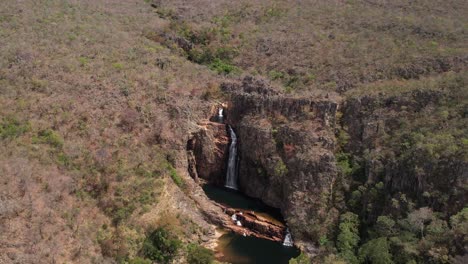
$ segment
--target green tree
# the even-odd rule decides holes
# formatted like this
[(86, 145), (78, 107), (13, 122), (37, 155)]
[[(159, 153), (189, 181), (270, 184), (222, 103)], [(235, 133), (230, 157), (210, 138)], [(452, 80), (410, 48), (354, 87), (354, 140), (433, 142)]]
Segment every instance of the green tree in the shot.
[(375, 239), (371, 240), (364, 244), (359, 250), (359, 258), (360, 262), (364, 263), (381, 264), (390, 264), (394, 263), (392, 260), (392, 255), (390, 254), (388, 241), (386, 237), (382, 237)]
[(341, 215), (340, 220), (339, 228), (340, 232), (337, 238), (337, 247), (341, 257), (346, 260), (350, 263), (355, 264), (353, 263), (358, 263), (355, 253), (356, 248), (359, 242), (360, 238), (358, 234), (359, 230), (358, 231), (359, 222), (358, 217), (356, 214), (349, 212)]
[(375, 228), (376, 231), (379, 236), (386, 237), (391, 236), (394, 232), (395, 221), (391, 218), (387, 216), (379, 216), (377, 219), (376, 223)]
[(144, 242), (142, 250), (142, 254), (147, 258), (161, 263), (170, 263), (171, 261), (176, 255), (182, 243), (172, 234), (163, 227), (160, 227), (155, 230), (148, 236)]
[(214, 259), (214, 255), (212, 251), (201, 246), (194, 244), (190, 244), (188, 247), (188, 253), (187, 260), (189, 264), (208, 264), (213, 263)]
[(468, 208), (464, 208), (458, 213), (450, 218), (450, 224), (454, 239), (453, 242), (457, 248), (459, 252), (463, 252), (466, 242), (466, 237), (468, 237)]

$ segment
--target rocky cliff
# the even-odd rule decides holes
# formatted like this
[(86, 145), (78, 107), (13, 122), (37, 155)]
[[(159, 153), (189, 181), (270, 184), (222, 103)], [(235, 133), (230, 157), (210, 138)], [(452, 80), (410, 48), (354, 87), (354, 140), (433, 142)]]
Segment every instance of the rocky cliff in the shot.
[(337, 102), (325, 96), (319, 97), (294, 97), (277, 92), (264, 81), (246, 77), (241, 83), (225, 83), (222, 88), (229, 96), (227, 122), (233, 126), (239, 138), (240, 152), (239, 182), (241, 191), (250, 196), (259, 198), (269, 205), (281, 209), (295, 239), (305, 250), (312, 254), (315, 250), (314, 244), (320, 237), (326, 233), (330, 223), (334, 222), (337, 216), (337, 212), (333, 207), (333, 201), (334, 186), (338, 176), (333, 152), (335, 145), (334, 133), (335, 117), (338, 106)]
[(199, 177), (213, 183), (220, 185), (224, 185), (224, 176), (226, 169), (226, 163), (228, 155), (229, 141), (229, 136), (226, 129), (226, 124), (207, 121), (199, 124), (199, 130), (193, 132), (187, 144), (188, 157), (189, 161), (189, 173), (197, 182)]

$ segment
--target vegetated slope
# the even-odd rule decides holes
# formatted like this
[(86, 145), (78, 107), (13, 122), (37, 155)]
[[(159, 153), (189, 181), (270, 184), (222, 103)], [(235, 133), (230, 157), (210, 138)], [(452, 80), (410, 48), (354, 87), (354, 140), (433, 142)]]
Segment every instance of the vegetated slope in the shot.
[(183, 173), (174, 169), (179, 161), (175, 153), (179, 149), (185, 150), (185, 135), (190, 126), (208, 108), (197, 98), (219, 78), (214, 73), (171, 54), (167, 49), (145, 37), (145, 31), (163, 27), (166, 22), (158, 18), (148, 4), (143, 1), (3, 1), (0, 7), (0, 220), (0, 263), (104, 263), (133, 258), (141, 252), (146, 233), (158, 226), (165, 225), (182, 240), (194, 242), (208, 234), (210, 228), (196, 211), (192, 201), (183, 193)]
[[(210, 232), (184, 188), (186, 136), (198, 119), (207, 117), (210, 101), (220, 96), (219, 82), (247, 73), (268, 78), (289, 93), (339, 92), (343, 98), (336, 156), (342, 175), (333, 196), (334, 205), (342, 214), (340, 223), (330, 224), (327, 235), (314, 242), (322, 248), (319, 262), (432, 263), (463, 262), (467, 231), (466, 191), (467, 169), (467, 83), (467, 5), (462, 0), (440, 1), (224, 1), (203, 0), (147, 1), (7, 1), (0, 6), (0, 224), (0, 260), (7, 263), (51, 263), (56, 262), (97, 263), (133, 260), (137, 256), (164, 260), (179, 243), (169, 243), (166, 256), (153, 248), (159, 237), (176, 236), (185, 242), (202, 242)], [(158, 226), (166, 226), (171, 234), (159, 230)]]
[(249, 73), (263, 75), (284, 85), (286, 91), (295, 90), (322, 89), (344, 91), (356, 87), (360, 84), (389, 79), (411, 79), (432, 74), (465, 69), (467, 62), (466, 4), (462, 1), (373, 1), (314, 1), (310, 0), (298, 1), (215, 1), (205, 0), (191, 1), (178, 0), (174, 1), (154, 1), (158, 14), (172, 22), (170, 31), (194, 45), (182, 45), (190, 59), (218, 69), (220, 62), (237, 67)]

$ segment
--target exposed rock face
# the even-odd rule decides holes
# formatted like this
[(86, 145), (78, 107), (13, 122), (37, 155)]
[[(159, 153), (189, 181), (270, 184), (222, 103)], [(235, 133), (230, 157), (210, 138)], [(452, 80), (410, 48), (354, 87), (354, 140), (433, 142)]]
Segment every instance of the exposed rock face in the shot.
[[(228, 110), (228, 123), (234, 127), (239, 139), (241, 160), (239, 169), (240, 189), (248, 195), (261, 199), (270, 206), (280, 208), (296, 240), (311, 245), (317, 241), (319, 237), (325, 233), (330, 223), (336, 219), (337, 211), (332, 208), (333, 187), (338, 176), (333, 153), (335, 144), (334, 131), (335, 116), (338, 104), (330, 99), (324, 98), (299, 98), (286, 96), (275, 91), (264, 82), (247, 77), (241, 84), (231, 83), (223, 85), (223, 89), (230, 94)], [(307, 252), (314, 251), (312, 246)]]
[(192, 134), (192, 138), (188, 140), (187, 149), (189, 152), (189, 172), (193, 178), (199, 177), (211, 182), (222, 185), (224, 181), (224, 176), (226, 169), (226, 161), (228, 157), (229, 139), (225, 124), (210, 122), (208, 121), (200, 124), (200, 130)]
[(242, 226), (236, 225), (233, 220), (225, 227), (239, 234), (248, 236), (252, 236), (266, 239), (278, 242), (282, 242), (284, 239), (286, 231), (286, 227), (282, 224), (274, 223), (263, 217), (255, 214), (255, 213), (244, 210), (230, 208), (220, 205), (224, 210), (225, 214), (231, 217), (231, 216), (235, 214), (237, 219), (241, 222)]

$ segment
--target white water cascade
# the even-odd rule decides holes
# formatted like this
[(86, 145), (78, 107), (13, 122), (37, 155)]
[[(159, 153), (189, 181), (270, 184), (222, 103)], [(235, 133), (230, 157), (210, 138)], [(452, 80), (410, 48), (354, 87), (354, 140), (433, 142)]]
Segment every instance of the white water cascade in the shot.
[(237, 137), (231, 126), (229, 126), (229, 131), (231, 139), (231, 142), (229, 150), (228, 166), (227, 170), (226, 181), (225, 187), (237, 190)]
[(293, 246), (293, 242), (291, 232), (290, 234), (289, 227), (286, 231), (286, 233), (285, 238), (283, 242), (283, 246), (290, 247), (292, 247)]
[(237, 220), (237, 215), (235, 214), (234, 213), (231, 217), (231, 218), (235, 223)]
[(218, 111), (218, 121), (222, 123), (224, 118), (224, 110), (223, 108), (219, 108)]

